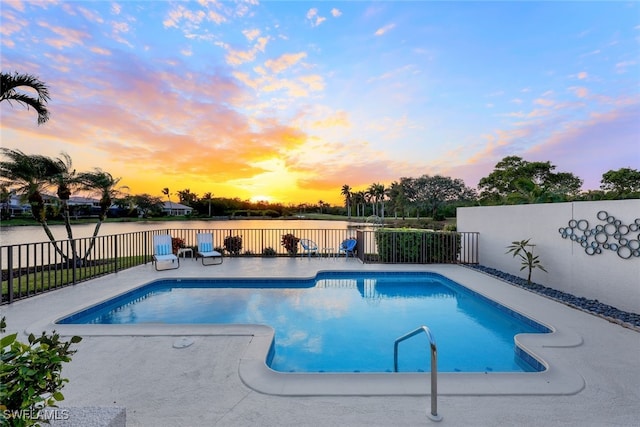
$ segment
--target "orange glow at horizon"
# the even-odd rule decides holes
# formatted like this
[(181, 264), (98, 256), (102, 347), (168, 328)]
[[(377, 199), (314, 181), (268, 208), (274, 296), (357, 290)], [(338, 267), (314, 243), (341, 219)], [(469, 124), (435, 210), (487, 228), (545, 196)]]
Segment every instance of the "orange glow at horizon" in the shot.
[[(637, 91), (640, 59), (637, 48), (638, 2), (502, 2), (499, 15), (491, 2), (448, 3), (386, 2), (380, 9), (369, 2), (344, 2), (324, 11), (312, 2), (216, 2), (202, 1), (86, 2), (63, 0), (54, 2), (6, 1), (0, 6), (2, 71), (34, 75), (50, 89), (50, 121), (38, 127), (34, 111), (9, 102), (0, 102), (0, 140), (3, 147), (54, 157), (69, 154), (78, 173), (98, 167), (120, 179), (130, 194), (147, 194), (165, 199), (161, 190), (168, 187), (173, 194), (188, 188), (192, 194), (293, 205), (326, 203), (343, 207), (342, 186), (349, 185), (355, 193), (379, 182), (387, 187), (403, 178), (437, 174), (461, 179), (472, 188), (505, 156), (516, 155), (528, 161), (550, 161), (559, 171), (572, 173), (584, 180), (583, 190), (599, 188), (602, 173), (624, 167), (640, 168), (640, 155), (628, 149), (637, 145), (640, 97)], [(531, 15), (534, 9), (554, 18), (533, 39)], [(590, 22), (597, 22), (600, 30), (584, 33)], [(464, 48), (464, 40), (474, 40), (473, 53)], [(599, 46), (592, 54), (584, 55), (584, 46)]]

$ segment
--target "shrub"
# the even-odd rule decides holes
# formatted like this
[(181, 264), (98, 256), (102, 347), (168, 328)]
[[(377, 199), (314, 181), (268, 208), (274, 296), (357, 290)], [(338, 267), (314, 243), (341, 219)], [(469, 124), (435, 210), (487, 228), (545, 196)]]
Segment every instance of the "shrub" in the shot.
[(242, 236), (227, 236), (224, 240), (224, 247), (226, 251), (233, 255), (239, 255), (242, 249)]
[(179, 249), (184, 248), (185, 244), (184, 239), (180, 238), (172, 237), (171, 242), (172, 240), (172, 250), (173, 254), (177, 254)]
[(263, 249), (262, 255), (266, 257), (274, 257), (277, 255), (276, 250), (271, 247), (267, 247)]
[(298, 243), (301, 240), (292, 234), (286, 234), (282, 236), (281, 243), (285, 248), (290, 256), (296, 256), (298, 249)]
[(444, 231), (453, 232), (457, 231), (457, 225), (455, 224), (445, 224), (443, 228)]
[(417, 229), (390, 229), (384, 228), (376, 231), (375, 236), (381, 262), (433, 263), (456, 263), (460, 250), (460, 237), (457, 233), (428, 231)]
[[(39, 425), (40, 421), (37, 417), (41, 408), (49, 406), (55, 406), (58, 401), (63, 401), (64, 397), (60, 391), (69, 380), (61, 377), (62, 364), (71, 361), (71, 356), (78, 350), (70, 350), (70, 346), (80, 342), (82, 338), (74, 335), (68, 342), (60, 341), (60, 336), (54, 331), (52, 335), (47, 335), (44, 331), (40, 337), (36, 337), (31, 333), (28, 338), (28, 344), (17, 341), (17, 333), (5, 336), (0, 341), (0, 421), (8, 421), (8, 425), (19, 426), (26, 426)], [(0, 321), (0, 332), (4, 333), (6, 325), (4, 316)]]

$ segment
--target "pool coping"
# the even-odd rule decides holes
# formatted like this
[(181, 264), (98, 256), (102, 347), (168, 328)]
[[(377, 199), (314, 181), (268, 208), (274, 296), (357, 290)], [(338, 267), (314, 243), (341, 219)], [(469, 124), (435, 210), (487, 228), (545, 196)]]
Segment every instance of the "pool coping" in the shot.
[[(173, 336), (178, 341), (187, 337), (196, 338), (200, 336), (249, 336), (250, 341), (239, 360), (238, 373), (243, 383), (248, 387), (262, 394), (285, 396), (374, 396), (388, 395), (417, 396), (430, 394), (430, 373), (292, 373), (275, 371), (266, 366), (266, 359), (271, 347), (274, 335), (274, 329), (265, 325), (177, 325), (155, 324), (125, 325), (87, 325), (57, 324), (56, 321), (101, 302), (146, 285), (159, 278), (148, 279), (102, 295), (71, 310), (41, 319), (27, 327), (26, 332), (38, 334), (42, 331), (56, 331), (63, 336)], [(518, 303), (517, 293), (527, 291), (512, 287), (504, 288), (505, 284), (499, 280), (468, 269), (429, 265), (419, 270), (438, 273), (483, 296), (499, 303), (519, 314), (530, 318), (548, 327), (553, 332), (545, 334), (520, 334), (515, 337), (516, 344), (536, 357), (547, 368), (544, 372), (507, 373), (438, 373), (438, 394), (456, 396), (477, 395), (570, 395), (579, 393), (585, 386), (585, 380), (570, 363), (555, 355), (555, 348), (582, 346), (582, 337), (568, 328), (558, 327), (559, 322), (544, 322)], [(322, 271), (335, 271), (344, 269), (319, 269), (308, 276), (295, 277), (302, 279), (312, 277)], [(218, 279), (235, 279), (238, 277), (214, 277)], [(500, 290), (499, 294), (487, 295), (496, 291), (496, 287)], [(474, 284), (468, 284), (469, 278), (473, 278)], [(548, 303), (559, 304), (545, 298)], [(372, 271), (384, 269), (379, 266)], [(171, 278), (190, 278), (177, 276)], [(253, 277), (242, 277), (249, 280)]]

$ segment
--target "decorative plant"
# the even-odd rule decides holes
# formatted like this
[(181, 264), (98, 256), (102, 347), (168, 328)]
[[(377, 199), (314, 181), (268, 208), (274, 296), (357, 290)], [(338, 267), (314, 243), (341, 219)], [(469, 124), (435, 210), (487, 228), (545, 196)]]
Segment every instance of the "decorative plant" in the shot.
[(265, 257), (275, 257), (277, 253), (276, 254), (276, 250), (271, 247), (267, 247), (263, 249), (262, 255)]
[[(531, 285), (531, 277), (533, 269), (537, 268), (545, 272), (548, 272), (546, 270), (540, 262), (539, 257), (533, 255), (533, 249), (535, 245), (529, 243), (530, 239), (519, 241), (514, 241), (508, 248), (507, 254), (512, 253), (513, 257), (519, 257), (521, 260), (521, 265), (520, 272), (526, 268), (528, 269), (527, 283)], [(528, 251), (527, 246), (532, 249)]]
[[(78, 350), (70, 350), (71, 345), (81, 342), (82, 338), (74, 335), (68, 342), (60, 341), (60, 336), (54, 331), (52, 335), (47, 335), (44, 331), (39, 338), (30, 333), (27, 344), (17, 340), (17, 333), (3, 336), (0, 342), (0, 419), (2, 425), (23, 426), (39, 425), (38, 413), (44, 407), (55, 407), (57, 402), (65, 399), (60, 391), (69, 380), (61, 377), (62, 362), (71, 362), (71, 356)], [(5, 333), (6, 323), (4, 316), (0, 321), (0, 332)]]
[(172, 237), (172, 253), (177, 254), (179, 249), (183, 248), (185, 247), (185, 243), (184, 239), (180, 238)]
[(224, 240), (224, 247), (226, 251), (235, 256), (239, 255), (242, 249), (242, 236), (227, 236)]
[(293, 235), (289, 233), (282, 236), (281, 244), (287, 251), (290, 256), (296, 256), (298, 249), (298, 244), (300, 239)]

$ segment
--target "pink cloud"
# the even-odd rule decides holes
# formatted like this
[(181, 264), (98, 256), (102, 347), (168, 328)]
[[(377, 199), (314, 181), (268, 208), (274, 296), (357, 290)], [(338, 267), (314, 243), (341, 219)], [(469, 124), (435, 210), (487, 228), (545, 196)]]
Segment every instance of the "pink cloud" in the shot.
[[(548, 139), (523, 153), (525, 159), (533, 161), (549, 161), (558, 166), (558, 170), (574, 173), (584, 180), (583, 189), (598, 189), (602, 174), (609, 170), (623, 167), (640, 168), (640, 104), (633, 104), (601, 114), (593, 114), (588, 120), (572, 122), (566, 125), (564, 129), (553, 134)], [(585, 171), (580, 174), (576, 171)]]

